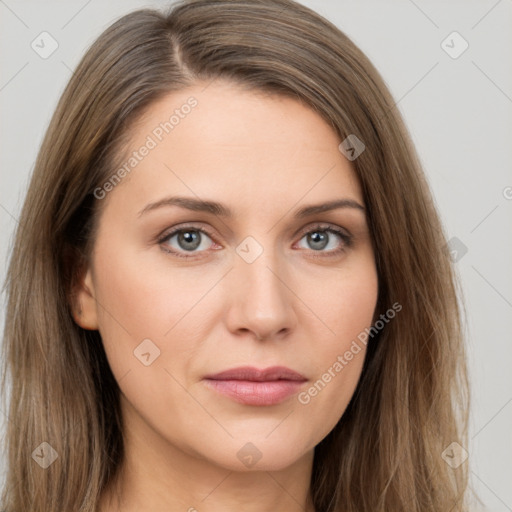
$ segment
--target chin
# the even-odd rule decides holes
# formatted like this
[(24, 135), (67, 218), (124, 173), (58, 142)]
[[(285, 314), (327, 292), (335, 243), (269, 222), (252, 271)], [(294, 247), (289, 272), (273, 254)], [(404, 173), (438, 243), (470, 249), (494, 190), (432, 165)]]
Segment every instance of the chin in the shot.
[(218, 443), (218, 449), (213, 453), (204, 453), (204, 457), (208, 458), (213, 463), (230, 471), (241, 472), (268, 471), (281, 471), (292, 465), (307, 454), (313, 448), (303, 447), (295, 440), (276, 435), (275, 439), (265, 438), (266, 434), (260, 437), (252, 435), (243, 438), (231, 439), (224, 443)]

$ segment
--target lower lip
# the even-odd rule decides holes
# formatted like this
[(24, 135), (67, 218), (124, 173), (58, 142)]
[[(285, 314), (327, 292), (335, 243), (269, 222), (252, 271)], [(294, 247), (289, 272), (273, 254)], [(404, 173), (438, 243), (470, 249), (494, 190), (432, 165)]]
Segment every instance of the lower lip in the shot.
[(280, 403), (289, 397), (297, 393), (304, 382), (298, 381), (283, 380), (260, 382), (236, 380), (223, 380), (205, 379), (205, 383), (216, 391), (229, 397), (238, 402), (246, 405), (265, 406), (274, 405)]

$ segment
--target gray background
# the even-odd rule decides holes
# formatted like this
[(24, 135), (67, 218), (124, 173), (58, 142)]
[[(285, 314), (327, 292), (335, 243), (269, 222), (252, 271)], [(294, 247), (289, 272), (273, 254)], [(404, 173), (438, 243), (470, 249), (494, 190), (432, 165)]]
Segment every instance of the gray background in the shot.
[[(485, 505), (475, 505), (473, 510), (512, 511), (512, 346), (510, 333), (512, 325), (512, 174), (511, 170), (512, 116), (512, 0), (447, 1), (407, 0), (386, 1), (352, 0), (309, 0), (303, 2), (336, 24), (369, 56), (388, 84), (407, 123), (424, 166), (449, 237), (456, 237), (467, 250), (465, 254), (459, 251), (457, 266), (465, 291), (467, 338), (473, 399), (468, 462), (472, 483)], [(0, 0), (0, 177), (0, 278), (3, 282), (13, 233), (38, 148), (59, 96), (88, 45), (115, 19), (131, 10), (145, 6), (164, 6), (165, 2), (114, 1), (107, 4), (98, 0), (55, 2)], [(59, 45), (52, 55), (43, 60), (30, 45), (44, 31), (49, 32)], [(450, 57), (440, 44), (455, 30), (469, 43), (468, 49), (456, 58)], [(3, 330), (5, 298), (2, 294), (0, 305), (0, 326)], [(447, 40), (455, 52), (461, 48), (460, 42)], [(5, 411), (0, 411), (3, 424), (7, 421)]]

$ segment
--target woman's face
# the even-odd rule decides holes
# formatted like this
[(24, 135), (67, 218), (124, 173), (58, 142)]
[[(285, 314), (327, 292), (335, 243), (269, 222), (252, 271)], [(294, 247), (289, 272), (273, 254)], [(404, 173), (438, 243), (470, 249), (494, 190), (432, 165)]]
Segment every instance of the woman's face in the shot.
[[(352, 165), (338, 149), (341, 140), (320, 116), (294, 99), (244, 91), (233, 84), (216, 81), (204, 89), (205, 83), (169, 95), (153, 105), (134, 128), (125, 168), (94, 194), (104, 202), (92, 259), (82, 281), (80, 326), (100, 332), (111, 369), (119, 385), (126, 428), (141, 439), (155, 441), (163, 452), (169, 448), (231, 470), (279, 470), (306, 456), (335, 426), (353, 395), (363, 364), (366, 346), (353, 340), (371, 324), (378, 293), (377, 275), (361, 190)], [(241, 372), (212, 379), (206, 377), (242, 367), (253, 367), (254, 373)], [(305, 208), (342, 200), (341, 206), (325, 211)], [(296, 375), (280, 370), (258, 373), (272, 367), (286, 367)]]

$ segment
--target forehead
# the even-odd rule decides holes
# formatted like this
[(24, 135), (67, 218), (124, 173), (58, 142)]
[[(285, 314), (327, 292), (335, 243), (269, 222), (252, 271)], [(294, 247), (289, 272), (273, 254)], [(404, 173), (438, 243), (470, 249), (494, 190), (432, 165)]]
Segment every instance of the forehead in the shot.
[(276, 202), (284, 203), (333, 199), (340, 195), (362, 201), (360, 186), (352, 165), (338, 149), (341, 140), (331, 127), (313, 110), (299, 101), (286, 97), (245, 90), (230, 82), (214, 82), (210, 84), (199, 84), (181, 91), (171, 93), (151, 105), (132, 128), (124, 163), (127, 170), (115, 195), (122, 195), (134, 204), (157, 199), (159, 195), (170, 193), (212, 197), (240, 208), (254, 207), (270, 211)]

